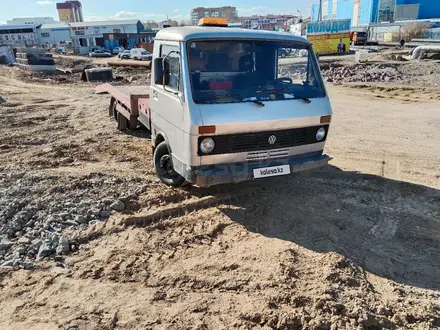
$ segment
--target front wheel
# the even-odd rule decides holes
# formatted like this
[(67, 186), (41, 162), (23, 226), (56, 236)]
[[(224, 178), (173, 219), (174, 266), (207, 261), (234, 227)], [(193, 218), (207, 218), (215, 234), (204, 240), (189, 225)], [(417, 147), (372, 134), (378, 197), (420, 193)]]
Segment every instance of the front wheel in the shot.
[(167, 143), (164, 141), (158, 145), (155, 149), (153, 158), (154, 162), (154, 166), (157, 174), (161, 181), (169, 186), (178, 187), (182, 186), (186, 181), (184, 177), (175, 172), (173, 166), (172, 159)]

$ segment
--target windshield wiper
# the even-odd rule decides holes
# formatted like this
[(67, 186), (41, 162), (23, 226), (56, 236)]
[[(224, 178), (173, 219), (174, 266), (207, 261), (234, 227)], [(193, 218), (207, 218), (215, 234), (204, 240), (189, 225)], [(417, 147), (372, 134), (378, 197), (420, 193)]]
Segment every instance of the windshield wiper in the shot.
[(303, 100), (306, 104), (310, 104), (311, 102), (312, 101), (308, 98), (304, 97), (299, 97), (296, 99), (300, 99)]
[(263, 102), (256, 100), (251, 100), (249, 101), (245, 101), (248, 102), (252, 102), (262, 107), (266, 106), (265, 105)]
[(241, 100), (244, 102), (251, 102), (260, 106), (263, 107), (265, 106), (265, 104), (257, 99), (256, 97), (248, 97)]

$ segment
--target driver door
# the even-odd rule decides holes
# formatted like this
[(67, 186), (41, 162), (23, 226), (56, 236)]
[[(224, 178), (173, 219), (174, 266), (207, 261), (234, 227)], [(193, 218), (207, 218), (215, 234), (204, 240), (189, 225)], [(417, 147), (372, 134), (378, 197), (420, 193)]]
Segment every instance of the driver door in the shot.
[(167, 68), (164, 73), (164, 79), (163, 84), (156, 84), (153, 80), (151, 86), (150, 106), (153, 113), (152, 117), (153, 129), (153, 134), (162, 132), (168, 141), (172, 154), (182, 160), (179, 154), (183, 152), (183, 117), (182, 86), (180, 76), (181, 68), (180, 45), (176, 42), (161, 42), (158, 48), (155, 48), (155, 57), (159, 57), (163, 59), (163, 66)]

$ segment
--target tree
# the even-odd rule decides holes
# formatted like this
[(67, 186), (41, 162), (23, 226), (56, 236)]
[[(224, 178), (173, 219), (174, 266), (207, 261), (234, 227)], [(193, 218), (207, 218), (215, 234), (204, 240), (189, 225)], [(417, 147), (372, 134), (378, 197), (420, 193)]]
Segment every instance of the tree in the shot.
[(179, 21), (179, 26), (191, 26), (192, 24), (190, 20), (183, 20)]
[(401, 38), (405, 40), (406, 42), (410, 42), (412, 39), (423, 38), (425, 37), (426, 33), (430, 27), (430, 25), (426, 23), (422, 23), (418, 22), (416, 23), (412, 23), (402, 26), (400, 36), (401, 34)]

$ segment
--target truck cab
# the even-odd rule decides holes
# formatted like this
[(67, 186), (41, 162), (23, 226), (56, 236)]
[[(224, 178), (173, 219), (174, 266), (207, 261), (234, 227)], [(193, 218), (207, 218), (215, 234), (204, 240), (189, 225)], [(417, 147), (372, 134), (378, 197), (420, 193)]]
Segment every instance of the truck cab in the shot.
[[(269, 31), (237, 29), (214, 26), (172, 27), (160, 30), (157, 34), (154, 45), (151, 80), (148, 98), (148, 108), (137, 119), (151, 131), (155, 168), (158, 176), (165, 183), (172, 186), (180, 186), (187, 182), (201, 186), (206, 186), (286, 175), (325, 166), (330, 158), (322, 152), (328, 135), (332, 112), (329, 99), (311, 43), (306, 39), (289, 34)], [(126, 115), (133, 123), (137, 116), (132, 113)], [(127, 107), (115, 107), (124, 113)], [(142, 101), (138, 108), (143, 109), (146, 103)]]

